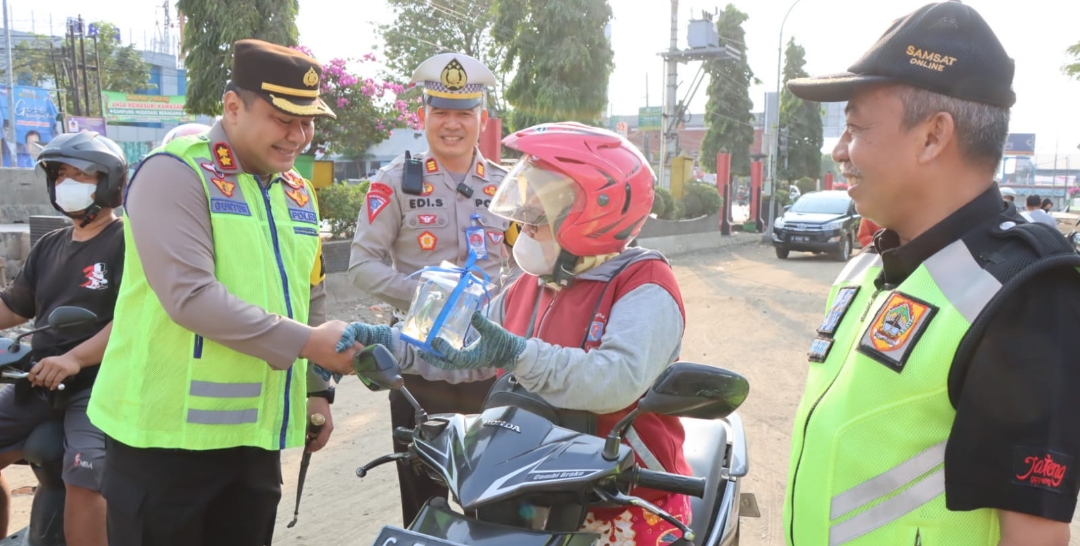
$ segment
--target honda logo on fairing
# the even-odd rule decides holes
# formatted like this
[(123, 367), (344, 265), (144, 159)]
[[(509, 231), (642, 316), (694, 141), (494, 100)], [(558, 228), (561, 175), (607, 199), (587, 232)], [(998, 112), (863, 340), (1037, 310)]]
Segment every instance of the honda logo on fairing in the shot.
[(511, 430), (520, 434), (521, 432), (520, 427), (511, 423), (506, 422), (501, 420), (486, 420), (481, 423), (485, 426), (496, 426)]

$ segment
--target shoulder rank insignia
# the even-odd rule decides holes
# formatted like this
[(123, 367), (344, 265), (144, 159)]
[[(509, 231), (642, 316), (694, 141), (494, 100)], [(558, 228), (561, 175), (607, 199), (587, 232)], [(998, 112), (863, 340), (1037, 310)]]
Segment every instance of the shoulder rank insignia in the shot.
[(214, 159), (219, 167), (223, 170), (233, 170), (237, 167), (233, 154), (229, 145), (224, 142), (216, 142), (212, 148)]

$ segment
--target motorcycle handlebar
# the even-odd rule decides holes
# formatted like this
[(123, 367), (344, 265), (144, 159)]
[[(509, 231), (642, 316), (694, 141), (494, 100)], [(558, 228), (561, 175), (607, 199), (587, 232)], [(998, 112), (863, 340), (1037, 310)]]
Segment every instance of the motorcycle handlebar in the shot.
[(403, 444), (410, 444), (413, 440), (413, 430), (405, 427), (396, 427), (393, 432), (393, 437), (394, 441)]
[(699, 498), (703, 498), (705, 491), (705, 478), (686, 476), (638, 468), (633, 480), (636, 485), (647, 488), (689, 495)]

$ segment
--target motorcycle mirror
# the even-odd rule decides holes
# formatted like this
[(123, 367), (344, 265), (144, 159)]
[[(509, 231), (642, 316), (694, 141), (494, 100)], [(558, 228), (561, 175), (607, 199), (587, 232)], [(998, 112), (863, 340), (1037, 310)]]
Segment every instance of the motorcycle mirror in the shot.
[(736, 373), (716, 367), (686, 362), (677, 362), (663, 371), (639, 403), (637, 409), (641, 411), (673, 416), (703, 419), (718, 419), (726, 417), (735, 411), (745, 400), (749, 391), (749, 384), (746, 378)]
[(371, 390), (376, 392), (385, 389), (397, 390), (402, 388), (404, 384), (397, 361), (388, 349), (382, 345), (372, 345), (365, 348), (354, 356), (353, 365), (355, 371), (362, 382)]
[(97, 320), (97, 315), (89, 310), (83, 308), (71, 306), (60, 306), (53, 310), (47, 318), (47, 322), (50, 328), (67, 332), (78, 330), (91, 325)]

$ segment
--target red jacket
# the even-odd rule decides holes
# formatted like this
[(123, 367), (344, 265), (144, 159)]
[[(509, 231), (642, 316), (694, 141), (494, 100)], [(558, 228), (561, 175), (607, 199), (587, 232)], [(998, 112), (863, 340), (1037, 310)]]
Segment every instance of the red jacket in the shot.
[[(665, 289), (677, 301), (685, 323), (685, 309), (672, 268), (656, 254), (644, 255), (644, 260), (632, 262), (606, 282), (576, 279), (569, 286), (559, 291), (540, 286), (535, 276), (526, 274), (510, 287), (505, 298), (503, 327), (513, 334), (525, 336), (536, 299), (541, 298), (533, 337), (560, 347), (577, 347), (589, 351), (599, 346), (601, 336), (589, 334), (601, 330), (608, 321), (614, 303), (623, 295), (645, 284), (656, 284)], [(648, 413), (638, 416), (623, 442), (633, 449), (639, 465), (652, 470), (663, 470), (684, 475), (692, 475), (691, 470), (683, 455), (684, 430), (678, 418)], [(621, 411), (597, 416), (597, 436), (606, 436), (618, 421), (634, 408), (636, 404)], [(636, 494), (651, 502), (672, 493), (639, 488)], [(657, 462), (663, 468), (654, 468)]]
[(873, 238), (877, 231), (881, 230), (882, 228), (868, 219), (862, 217), (857, 237), (861, 247), (867, 247), (871, 245), (873, 241)]

